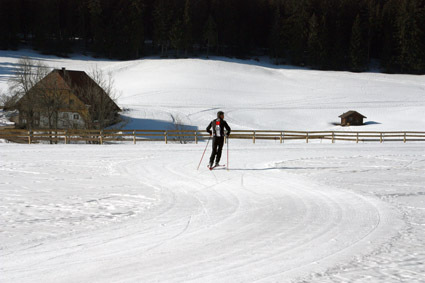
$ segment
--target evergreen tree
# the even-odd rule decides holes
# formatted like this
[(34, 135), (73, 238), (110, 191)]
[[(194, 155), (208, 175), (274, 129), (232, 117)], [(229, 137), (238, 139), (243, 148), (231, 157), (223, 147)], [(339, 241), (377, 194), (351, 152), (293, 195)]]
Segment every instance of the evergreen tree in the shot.
[(364, 71), (367, 67), (366, 68), (367, 60), (367, 51), (365, 48), (361, 20), (358, 14), (353, 24), (352, 31), (351, 35), (350, 50), (351, 70), (356, 71)]
[(321, 33), (318, 17), (314, 13), (309, 21), (309, 25), (308, 48), (308, 61), (311, 66), (318, 67), (323, 67), (325, 64), (325, 60), (326, 60), (324, 52), (324, 47), (322, 37), (322, 31)]
[(397, 22), (397, 27), (398, 29), (397, 36), (399, 51), (398, 61), (401, 71), (408, 72), (418, 73), (423, 70), (425, 66), (424, 51), (425, 47), (423, 43), (424, 27), (420, 27), (419, 23), (425, 15), (423, 8), (420, 8), (415, 0), (403, 0), (399, 10), (400, 12)]
[(14, 0), (2, 0), (0, 3), (0, 49), (17, 49), (19, 44), (19, 40), (18, 35), (20, 28), (19, 2)]
[(207, 58), (209, 55), (211, 47), (212, 48), (216, 47), (218, 43), (218, 38), (217, 27), (213, 17), (211, 14), (208, 18), (205, 28), (204, 37), (206, 43), (207, 49)]
[(128, 11), (128, 18), (126, 28), (126, 35), (128, 39), (129, 43), (129, 52), (128, 57), (133, 58), (139, 58), (143, 50), (144, 40), (143, 14), (143, 2), (140, 0), (129, 0)]
[(296, 65), (304, 65), (306, 57), (306, 49), (307, 45), (309, 28), (308, 24), (310, 17), (307, 11), (308, 5), (308, 0), (300, 0), (293, 3), (291, 14), (288, 20), (290, 27), (291, 25), (289, 40), (289, 50), (291, 58), (292, 63)]
[(282, 18), (280, 9), (280, 5), (279, 1), (275, 1), (273, 8), (273, 12), (272, 25), (269, 38), (270, 44), (270, 55), (274, 60), (276, 65), (277, 64), (279, 63), (279, 59), (283, 57), (283, 51), (284, 47), (282, 41), (281, 35), (282, 29)]
[(363, 70), (372, 59), (378, 59), (387, 72), (425, 73), (425, 0), (248, 0), (72, 0), (45, 0), (41, 1), (19, 0), (0, 0), (0, 49), (14, 49), (23, 44), (45, 53), (65, 56), (72, 51), (83, 52), (92, 51), (94, 55), (121, 59), (138, 58), (145, 53), (145, 42), (153, 40), (153, 53), (166, 57), (170, 45), (178, 53), (183, 51), (186, 56), (191, 52), (196, 53), (198, 46), (206, 47), (207, 55), (215, 54), (243, 58), (268, 54), (278, 63), (289, 62), (298, 65), (308, 64), (317, 68), (338, 70), (342, 69)]
[(167, 6), (167, 0), (156, 0), (154, 7), (153, 15), (154, 25), (154, 40), (155, 44), (159, 45), (161, 49), (161, 54), (160, 52), (161, 57), (166, 55), (167, 53), (169, 43), (170, 23), (170, 14), (169, 10)]
[(34, 27), (33, 33), (34, 37), (33, 42), (33, 47), (38, 50), (44, 53), (49, 53), (49, 46), (51, 42), (52, 33), (51, 31), (54, 23), (51, 19), (52, 14), (49, 13), (49, 8), (54, 7), (54, 3), (50, 0), (46, 0), (39, 3), (33, 7), (35, 16), (34, 16), (36, 24)]
[(170, 31), (169, 37), (171, 46), (174, 48), (176, 57), (179, 57), (180, 52), (184, 47), (185, 42), (184, 39), (184, 27), (180, 19), (177, 19), (174, 23)]
[(191, 4), (190, 0), (186, 0), (185, 3), (184, 13), (183, 18), (183, 42), (185, 54), (185, 57), (187, 57), (188, 51), (192, 46), (192, 32), (191, 11)]
[(92, 40), (94, 44), (94, 49), (95, 53), (100, 54), (102, 54), (102, 50), (104, 46), (104, 30), (102, 20), (102, 11), (101, 0), (88, 0), (87, 6), (89, 13), (90, 28)]
[(398, 60), (397, 51), (397, 25), (396, 21), (398, 12), (398, 6), (399, 0), (390, 0), (383, 6), (382, 21), (382, 47), (380, 51), (381, 55), (381, 63), (387, 72), (394, 72), (398, 68), (397, 64)]
[(371, 57), (375, 50), (373, 50), (373, 43), (376, 33), (381, 21), (379, 4), (377, 4), (375, 0), (370, 0), (367, 4), (367, 20), (368, 18), (367, 25), (367, 61), (369, 65), (371, 58)]

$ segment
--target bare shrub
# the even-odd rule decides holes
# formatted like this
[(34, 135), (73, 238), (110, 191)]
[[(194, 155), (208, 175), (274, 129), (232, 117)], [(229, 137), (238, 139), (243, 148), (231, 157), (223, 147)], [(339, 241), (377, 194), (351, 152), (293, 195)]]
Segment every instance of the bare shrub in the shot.
[(190, 129), (183, 123), (183, 120), (181, 116), (177, 115), (178, 116), (171, 115), (173, 123), (173, 127), (175, 131), (176, 132), (172, 132), (176, 135), (173, 139), (173, 140), (178, 142), (181, 144), (186, 144), (190, 142), (192, 137), (186, 136), (191, 134), (191, 133), (186, 131)]
[[(22, 57), (18, 62), (18, 66), (14, 73), (10, 78), (8, 82), (9, 84), (9, 95), (5, 96), (6, 103), (8, 108), (14, 108), (18, 107), (17, 103), (20, 103), (19, 107), (20, 111), (21, 120), (24, 120), (27, 128), (31, 129), (37, 126), (35, 122), (44, 110), (40, 98), (41, 91), (31, 91), (49, 72), (51, 69), (40, 61), (33, 60), (27, 57)], [(25, 95), (25, 99), (21, 100), (22, 99)]]
[(90, 120), (87, 124), (87, 128), (103, 129), (117, 122), (119, 117), (116, 114), (117, 107), (115, 102), (118, 97), (118, 93), (115, 88), (115, 82), (112, 73), (107, 73), (95, 66), (89, 73), (89, 78), (84, 83), (77, 87), (75, 87), (76, 91), (80, 93), (80, 96), (85, 98), (86, 102), (89, 106)]

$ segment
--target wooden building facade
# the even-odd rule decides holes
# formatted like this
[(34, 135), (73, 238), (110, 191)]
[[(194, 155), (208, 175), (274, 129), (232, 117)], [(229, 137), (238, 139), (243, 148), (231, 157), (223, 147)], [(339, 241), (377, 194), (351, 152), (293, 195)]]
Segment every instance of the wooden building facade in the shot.
[(341, 119), (341, 126), (349, 126), (356, 125), (354, 126), (364, 125), (364, 119), (368, 118), (356, 111), (351, 110), (339, 116)]

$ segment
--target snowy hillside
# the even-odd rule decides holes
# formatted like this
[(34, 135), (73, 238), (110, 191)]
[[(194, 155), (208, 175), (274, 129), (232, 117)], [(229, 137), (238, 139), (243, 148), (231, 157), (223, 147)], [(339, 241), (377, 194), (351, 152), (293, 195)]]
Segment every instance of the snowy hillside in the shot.
[(252, 61), (242, 61), (219, 58), (210, 60), (196, 59), (165, 60), (153, 59), (120, 62), (78, 57), (63, 59), (39, 55), (31, 51), (9, 52), (1, 51), (0, 60), (3, 67), (0, 71), (0, 89), (7, 89), (6, 80), (16, 66), (19, 57), (25, 55), (43, 60), (47, 64), (55, 68), (65, 67), (69, 69), (89, 70), (95, 66), (114, 74), (117, 88), (120, 93), (118, 101), (119, 105), (130, 110), (122, 114), (130, 120), (126, 128), (168, 128), (173, 120), (177, 119), (185, 124), (204, 128), (215, 115), (218, 109), (224, 110), (227, 114), (226, 118), (234, 128), (245, 129), (302, 130), (317, 130), (340, 129), (331, 123), (339, 122), (338, 116), (347, 110), (356, 110), (366, 116), (368, 125), (355, 130), (423, 130), (425, 126), (425, 76), (393, 75), (370, 73), (359, 74), (344, 72), (331, 72), (293, 69)]

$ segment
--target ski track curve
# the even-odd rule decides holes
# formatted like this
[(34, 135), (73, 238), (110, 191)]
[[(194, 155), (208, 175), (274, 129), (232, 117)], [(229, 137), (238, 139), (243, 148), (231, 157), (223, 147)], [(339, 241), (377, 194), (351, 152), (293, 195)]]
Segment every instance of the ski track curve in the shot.
[(321, 272), (353, 257), (368, 253), (378, 244), (392, 236), (388, 221), (392, 216), (381, 202), (347, 191), (321, 186), (280, 170), (254, 171), (247, 172), (235, 170), (194, 171), (192, 160), (184, 159), (188, 152), (179, 152), (180, 157), (167, 164), (159, 160), (166, 160), (167, 151), (154, 159), (130, 158), (123, 162), (109, 164), (108, 169), (116, 175), (136, 179), (135, 183), (150, 187), (161, 201), (144, 215), (128, 221), (101, 229), (94, 233), (76, 235), (64, 240), (58, 240), (8, 255), (6, 259), (20, 258), (19, 264), (12, 260), (3, 265), (2, 272), (10, 282), (158, 282), (291, 282), (314, 272)]

